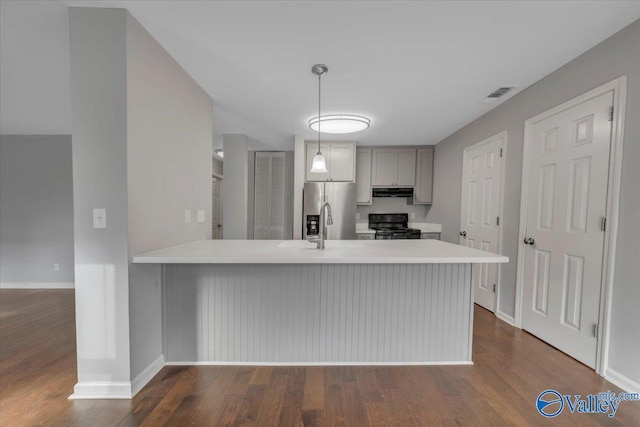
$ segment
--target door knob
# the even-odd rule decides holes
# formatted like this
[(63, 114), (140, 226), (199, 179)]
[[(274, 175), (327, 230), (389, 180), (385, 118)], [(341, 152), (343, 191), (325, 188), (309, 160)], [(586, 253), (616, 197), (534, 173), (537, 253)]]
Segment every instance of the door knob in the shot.
[(535, 240), (533, 238), (529, 237), (525, 237), (524, 242), (526, 244), (533, 245), (535, 244)]
[(467, 234), (466, 231), (462, 231), (459, 233), (461, 235), (459, 236), (466, 237)]

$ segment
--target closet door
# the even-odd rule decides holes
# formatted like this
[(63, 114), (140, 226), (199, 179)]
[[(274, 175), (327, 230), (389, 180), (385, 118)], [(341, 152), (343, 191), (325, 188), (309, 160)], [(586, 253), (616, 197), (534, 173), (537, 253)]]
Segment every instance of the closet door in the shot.
[(270, 176), (270, 220), (269, 235), (268, 239), (280, 240), (284, 238), (284, 215), (285, 193), (285, 156), (283, 152), (271, 153)]
[(269, 238), (270, 214), (270, 153), (257, 152), (255, 155), (255, 171), (254, 204), (254, 239), (261, 240)]
[(254, 227), (254, 239), (266, 240), (271, 239), (279, 240), (284, 238), (284, 209), (285, 187), (285, 157), (284, 152), (256, 152), (255, 163)]

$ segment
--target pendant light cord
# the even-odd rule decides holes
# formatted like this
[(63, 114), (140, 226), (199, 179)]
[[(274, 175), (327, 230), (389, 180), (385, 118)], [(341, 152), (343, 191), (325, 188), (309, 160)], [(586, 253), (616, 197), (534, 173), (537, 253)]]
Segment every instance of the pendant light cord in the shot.
[(318, 154), (321, 154), (320, 142), (321, 122), (321, 74), (318, 74), (319, 83), (318, 85), (319, 89), (318, 102)]

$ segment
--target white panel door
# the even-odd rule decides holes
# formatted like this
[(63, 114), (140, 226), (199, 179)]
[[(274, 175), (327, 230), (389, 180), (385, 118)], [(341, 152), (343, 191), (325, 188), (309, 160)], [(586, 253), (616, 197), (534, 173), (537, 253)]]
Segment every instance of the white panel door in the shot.
[(613, 92), (609, 92), (531, 125), (531, 131), (526, 219), (526, 238), (521, 247), (524, 252), (524, 276), (522, 320), (525, 329), (594, 369), (595, 365), (597, 342), (595, 327), (598, 323), (603, 257), (604, 233), (601, 228), (601, 219), (605, 216), (611, 131), (609, 112), (613, 102)]
[[(501, 193), (502, 163), (501, 151), (504, 146), (504, 133), (465, 149), (463, 161), (460, 244), (482, 250), (496, 253), (500, 252), (499, 235), (499, 217)], [(498, 284), (498, 274), (499, 264), (474, 264), (472, 271), (472, 283), (474, 291), (474, 302), (495, 313), (496, 305), (496, 288)]]

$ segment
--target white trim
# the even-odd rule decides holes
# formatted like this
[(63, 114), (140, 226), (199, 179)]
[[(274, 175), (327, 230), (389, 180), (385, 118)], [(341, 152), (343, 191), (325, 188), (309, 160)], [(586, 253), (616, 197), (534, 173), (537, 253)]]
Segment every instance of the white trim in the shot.
[(131, 382), (89, 381), (86, 382), (78, 382), (74, 387), (74, 392), (68, 399), (72, 400), (87, 399), (132, 399), (131, 386)]
[(74, 282), (0, 282), (0, 289), (75, 289)]
[(503, 312), (499, 310), (496, 310), (496, 317), (501, 320), (510, 325), (516, 327), (514, 317)]
[(131, 390), (132, 396), (135, 396), (165, 365), (164, 355), (161, 354), (158, 358), (153, 361), (141, 372), (131, 381)]
[(165, 366), (256, 366), (344, 366), (417, 366), (446, 365), (474, 365), (473, 361), (437, 361), (415, 362), (386, 362), (382, 361), (360, 362), (265, 362), (243, 361), (190, 361), (186, 362), (166, 362)]
[(640, 393), (640, 383), (637, 382), (614, 370), (608, 367), (607, 367), (605, 371), (604, 379), (608, 381), (624, 390), (629, 393)]
[(526, 217), (529, 168), (529, 147), (531, 143), (531, 130), (533, 125), (538, 122), (612, 90), (614, 94), (613, 102), (614, 110), (610, 150), (610, 157), (606, 211), (607, 215), (607, 228), (605, 232), (603, 263), (603, 283), (601, 287), (600, 310), (600, 324), (597, 348), (596, 363), (596, 372), (601, 375), (607, 371), (610, 330), (611, 307), (614, 278), (614, 265), (618, 223), (620, 191), (622, 167), (623, 136), (626, 102), (626, 76), (622, 76), (562, 104), (555, 107), (525, 121), (524, 132), (520, 215), (516, 286), (515, 322), (517, 327), (522, 328), (522, 314), (524, 271), (524, 243), (526, 224)]
[[(508, 132), (505, 130), (463, 149), (463, 168), (462, 175), (464, 175), (464, 169), (467, 152), (473, 150), (501, 138), (503, 142), (501, 147), (502, 151), (502, 155), (500, 159), (501, 165), (501, 172), (499, 194), (499, 213), (500, 223), (498, 226), (498, 243), (497, 253), (501, 254), (503, 246), (504, 214), (504, 204), (506, 168), (506, 156), (508, 141)], [(497, 264), (496, 291), (494, 297), (494, 314), (497, 315), (499, 308), (499, 297), (501, 285), (502, 268), (502, 264)], [(461, 208), (460, 213), (460, 227), (462, 223), (463, 213)], [(460, 202), (462, 207), (463, 201)], [(461, 197), (462, 199), (462, 190)]]

